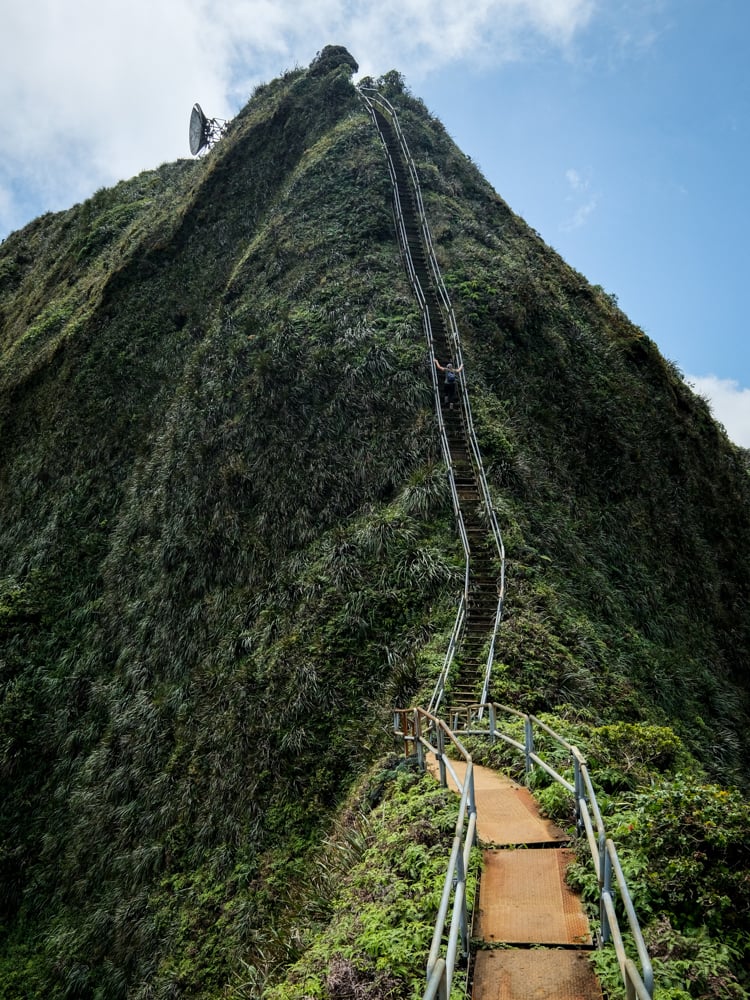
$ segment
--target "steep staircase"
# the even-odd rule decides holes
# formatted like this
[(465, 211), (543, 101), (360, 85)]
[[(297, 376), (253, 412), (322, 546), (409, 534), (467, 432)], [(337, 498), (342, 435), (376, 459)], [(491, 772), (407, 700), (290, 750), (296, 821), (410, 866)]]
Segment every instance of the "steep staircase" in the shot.
[[(432, 369), (437, 415), (459, 531), (466, 556), (465, 585), (443, 671), (428, 708), (395, 709), (394, 733), (403, 739), (407, 754), (416, 753), (420, 766), (430, 768), (445, 786), (449, 770), (461, 799), (457, 828), (428, 960), (425, 1000), (447, 1000), (460, 954), (467, 961), (472, 1000), (602, 1000), (602, 991), (588, 956), (595, 945), (581, 901), (568, 887), (564, 876), (573, 856), (563, 832), (540, 816), (531, 794), (510, 779), (475, 765), (460, 740), (465, 735), (499, 738), (524, 753), (527, 775), (539, 765), (574, 797), (577, 828), (585, 831), (600, 889), (598, 945), (612, 941), (629, 999), (653, 1000), (653, 971), (613, 842), (607, 838), (585, 760), (579, 751), (539, 720), (508, 707), (493, 705), (489, 696), (490, 667), (504, 598), (504, 551), (473, 427), (468, 393), (458, 392), (455, 406), (447, 406), (436, 372)], [(418, 178), (393, 108), (377, 91), (361, 91), (385, 146), (394, 192), (394, 213), (406, 267), (420, 308), (430, 351), (443, 365), (462, 366), (460, 339), (427, 227)], [(535, 724), (570, 754), (574, 775), (571, 783), (536, 754), (533, 731)], [(472, 930), (465, 896), (470, 853), (477, 841), (484, 854), (478, 901)], [(641, 968), (626, 953), (616, 911), (611, 881), (614, 870)], [(524, 720), (524, 742), (497, 730), (497, 709)], [(437, 712), (448, 703), (451, 726)]]
[[(437, 404), (440, 410), (448, 461), (459, 505), (458, 515), (463, 524), (468, 551), (469, 566), (466, 614), (449, 687), (451, 702), (458, 707), (475, 704), (482, 699), (482, 683), (485, 673), (486, 647), (495, 630), (498, 613), (499, 592), (497, 562), (497, 547), (490, 531), (482, 502), (479, 478), (482, 468), (477, 468), (478, 448), (470, 449), (466, 399), (459, 390), (454, 407), (447, 406), (440, 386), (436, 385)], [(406, 163), (403, 149), (390, 117), (373, 104), (371, 110), (388, 153), (395, 193), (403, 221), (401, 233), (404, 254), (412, 266), (411, 276), (424, 302), (425, 324), (432, 353), (444, 366), (449, 360), (458, 368), (455, 339), (451, 338), (445, 310), (436, 285), (436, 265), (432, 268), (418, 204), (418, 190)]]

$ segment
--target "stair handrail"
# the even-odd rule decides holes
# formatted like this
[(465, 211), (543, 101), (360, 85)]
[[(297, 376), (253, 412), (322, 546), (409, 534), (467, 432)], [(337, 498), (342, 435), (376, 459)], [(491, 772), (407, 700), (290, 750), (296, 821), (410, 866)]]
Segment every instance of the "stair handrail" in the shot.
[(462, 594), (457, 611), (456, 618), (440, 673), (427, 707), (427, 711), (434, 714), (438, 711), (446, 688), (451, 665), (463, 630), (466, 614), (466, 595)]
[[(438, 263), (423, 201), (418, 173), (404, 136), (395, 110), (388, 100), (375, 90), (370, 88), (360, 88), (361, 92), (366, 91), (366, 98), (380, 104), (391, 120), (412, 182), (423, 241), (435, 284), (443, 309), (448, 320), (448, 325), (454, 349), (454, 356), (458, 368), (464, 364), (460, 337), (453, 307), (447, 292)], [(469, 442), (475, 457), (478, 475), (482, 485), (487, 513), (492, 523), (494, 539), (498, 547), (498, 556), (504, 557), (501, 534), (499, 529), (476, 438), (468, 394), (464, 394)]]
[(470, 580), (470, 546), (456, 485), (448, 438), (440, 404), (440, 388), (433, 359), (435, 352), (434, 339), (427, 301), (412, 260), (405, 223), (397, 176), (388, 146), (375, 113), (375, 104), (380, 104), (387, 112), (390, 108), (389, 118), (397, 124), (397, 120), (391, 117), (395, 113), (388, 102), (376, 91), (369, 88), (360, 88), (360, 93), (376, 127), (384, 148), (393, 191), (393, 209), (400, 247), (407, 271), (420, 311), (430, 357), (429, 366), (438, 421), (438, 430), (444, 462), (447, 470), (448, 480), (454, 514), (464, 554), (464, 577), (463, 590), (455, 623), (444, 662), (429, 707), (431, 711), (437, 711), (441, 701), (463, 624), (468, 603)]
[[(539, 766), (574, 797), (577, 831), (585, 834), (599, 888), (600, 947), (611, 941), (615, 950), (621, 977), (629, 999), (652, 1000), (654, 989), (653, 968), (614, 842), (608, 838), (586, 759), (579, 749), (535, 716), (501, 704), (490, 702), (484, 706), (487, 713), (487, 728), (473, 728), (474, 721), (482, 717), (478, 711), (479, 706), (468, 706), (455, 710), (451, 720), (451, 730), (456, 738), (468, 735), (486, 737), (492, 742), (499, 739), (523, 753), (525, 760), (525, 772), (527, 785), (534, 765)], [(535, 752), (534, 727), (543, 731), (568, 753), (573, 771), (573, 783), (569, 781)], [(615, 902), (618, 889), (641, 968), (627, 955)], [(498, 728), (498, 717), (501, 713), (524, 721), (523, 743)], [(462, 729), (457, 726), (462, 714), (466, 717), (466, 727)]]
[[(385, 110), (391, 119), (402, 150), (408, 158), (407, 164), (414, 182), (416, 177), (411, 159), (406, 148), (394, 110), (388, 101), (375, 89), (360, 87), (359, 91), (370, 113), (385, 149), (387, 164), (394, 195), (393, 206), (400, 247), (406, 263), (407, 272), (421, 312), (430, 351), (430, 361), (429, 365), (435, 398), (439, 401), (440, 395), (438, 379), (432, 360), (435, 349), (431, 323), (425, 295), (415, 270), (409, 247), (397, 177), (390, 153), (376, 116), (374, 108), (375, 104), (381, 104), (381, 111)], [(441, 409), (437, 407), (442, 449), (452, 479), (452, 473), (449, 444)], [(421, 204), (421, 195), (417, 187), (416, 192)], [(420, 212), (420, 226), (422, 217)]]
[[(460, 394), (459, 401), (464, 417), (467, 438), (475, 471), (482, 495), (483, 507), (496, 548), (500, 564), (500, 576), (498, 588), (498, 602), (486, 665), (480, 705), (488, 701), (496, 638), (503, 614), (505, 585), (505, 554), (504, 545), (475, 432), (469, 394), (466, 390)], [(432, 270), (435, 284), (439, 294), (453, 344), (453, 353), (457, 368), (462, 368), (464, 364), (460, 336), (453, 308), (442, 278), (425, 213), (417, 172), (396, 117), (396, 129), (400, 137), (402, 147), (408, 160), (420, 216), (423, 239)]]
[[(470, 920), (466, 900), (466, 887), (471, 852), (477, 841), (476, 832), (477, 814), (474, 781), (474, 765), (470, 754), (442, 719), (422, 708), (394, 709), (394, 731), (415, 754), (421, 771), (426, 769), (425, 754), (434, 753), (439, 769), (439, 780), (442, 787), (448, 787), (447, 775), (451, 776), (461, 797), (451, 850), (426, 967), (426, 988), (422, 1000), (448, 1000), (459, 952), (464, 961), (468, 960), (470, 949)], [(462, 781), (445, 749), (450, 744), (464, 761), (467, 768)], [(441, 956), (442, 945), (447, 933), (447, 943)]]
[[(452, 342), (452, 351), (457, 369), (464, 365), (459, 332), (453, 309), (440, 272), (423, 202), (417, 170), (400, 126), (396, 112), (390, 102), (374, 88), (360, 87), (359, 91), (375, 123), (385, 148), (399, 214), (401, 209), (395, 172), (388, 147), (377, 120), (375, 104), (386, 114), (391, 123), (412, 183), (423, 245)], [(499, 559), (500, 569), (496, 615), (485, 670), (480, 705), (488, 700), (496, 637), (503, 613), (505, 590), (505, 549), (475, 433), (468, 391), (464, 391), (458, 395), (472, 462), (480, 488), (483, 508)], [(428, 339), (431, 353), (434, 349), (426, 301), (412, 264), (402, 218), (399, 233), (404, 253), (409, 260), (408, 270), (413, 284), (419, 287), (418, 301), (423, 304), (423, 318), (429, 330)], [(444, 453), (449, 468), (453, 493), (455, 486), (450, 459), (450, 452), (439, 403), (440, 391), (436, 374), (433, 368), (432, 379)], [(469, 570), (470, 555), (466, 539), (467, 550), (465, 599), (468, 604)], [(443, 698), (443, 689), (436, 688), (431, 704), (435, 710)], [(464, 375), (465, 386), (468, 380)]]
[[(485, 513), (500, 561), (499, 598), (480, 704), (456, 709), (456, 723), (461, 713), (467, 715), (465, 733), (501, 739), (524, 753), (527, 778), (536, 764), (574, 795), (578, 830), (585, 832), (600, 890), (601, 943), (612, 940), (629, 999), (651, 1000), (653, 993), (653, 970), (613, 840), (608, 839), (585, 758), (579, 750), (536, 717), (489, 701), (488, 697), (495, 642), (502, 615), (505, 584), (505, 557), (504, 546), (475, 433), (468, 392), (462, 392), (459, 397), (472, 461), (481, 492)], [(401, 130), (396, 112), (388, 100), (372, 88), (359, 88), (385, 146), (394, 193), (399, 234), (408, 272), (419, 302), (431, 352), (434, 344), (426, 300), (413, 266), (398, 191), (398, 183), (389, 150), (373, 108), (377, 103), (390, 119), (412, 183), (423, 245), (452, 343), (452, 356), (457, 368), (464, 366), (460, 337), (453, 308), (443, 282), (427, 222), (416, 168)], [(440, 766), (441, 784), (446, 785), (446, 770), (450, 770), (458, 788), (462, 786), (444, 753), (443, 742), (446, 735), (470, 759), (457, 737), (434, 713), (439, 705), (465, 610), (462, 600), (439, 684), (428, 709), (396, 710), (394, 730), (408, 744), (411, 740), (423, 768), (425, 747), (436, 753)], [(435, 950), (445, 931), (446, 903), (436, 924), (428, 968), (428, 985), (424, 1000), (449, 996), (456, 951), (453, 920), (446, 959), (439, 958)], [(568, 751), (574, 768), (573, 785), (534, 751), (533, 731), (535, 723)], [(615, 904), (613, 872), (638, 955), (640, 969), (626, 953)], [(432, 377), (443, 449), (447, 464), (456, 508), (457, 496), (450, 457), (450, 451), (439, 402), (440, 389), (434, 368)], [(498, 710), (524, 719), (524, 744), (497, 729)], [(421, 719), (430, 719), (428, 732), (439, 734), (437, 747), (433, 747), (421, 732)], [(489, 716), (487, 729), (471, 729), (474, 722), (481, 721), (486, 710)], [(455, 841), (449, 866), (449, 878), (456, 862)], [(464, 530), (463, 540), (468, 564), (469, 554)], [(459, 506), (456, 520), (464, 527)], [(464, 600), (469, 598), (466, 584)], [(476, 823), (475, 809), (471, 819)]]

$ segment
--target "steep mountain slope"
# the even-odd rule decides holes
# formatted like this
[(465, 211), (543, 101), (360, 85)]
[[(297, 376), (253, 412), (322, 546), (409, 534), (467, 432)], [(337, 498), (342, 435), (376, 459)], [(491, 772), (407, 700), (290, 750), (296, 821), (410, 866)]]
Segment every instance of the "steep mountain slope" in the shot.
[[(747, 718), (748, 575), (740, 553), (748, 550), (748, 460), (712, 420), (705, 402), (691, 393), (677, 371), (601, 289), (590, 286), (518, 219), (455, 149), (442, 128), (417, 102), (398, 95), (398, 75), (388, 79), (415, 158), (445, 281), (451, 290), (470, 367), (468, 379), (483, 452), (510, 550), (509, 606), (493, 693), (501, 700), (519, 698), (531, 709), (566, 700), (602, 710), (614, 699), (622, 716), (636, 718), (652, 711), (664, 718), (684, 720), (683, 733), (698, 747), (707, 743), (725, 762), (746, 757), (747, 743), (737, 720)], [(709, 731), (705, 725), (718, 718), (727, 725)]]
[[(429, 690), (451, 622), (462, 570), (435, 432), (425, 343), (394, 235), (388, 178), (379, 141), (350, 79), (354, 60), (330, 47), (311, 65), (260, 88), (210, 155), (141, 175), (57, 216), (44, 216), (0, 246), (0, 666), (2, 670), (2, 906), (10, 996), (220, 996), (241, 962), (291, 958), (296, 886), (352, 781), (386, 743), (388, 709)], [(750, 548), (749, 487), (743, 458), (655, 347), (600, 291), (588, 285), (516, 217), (392, 72), (379, 83), (396, 105), (417, 163), (438, 252), (464, 336), (468, 386), (510, 559), (507, 608), (492, 695), (532, 710), (564, 706), (588, 719), (670, 721), (700, 756), (733, 777), (747, 761)]]

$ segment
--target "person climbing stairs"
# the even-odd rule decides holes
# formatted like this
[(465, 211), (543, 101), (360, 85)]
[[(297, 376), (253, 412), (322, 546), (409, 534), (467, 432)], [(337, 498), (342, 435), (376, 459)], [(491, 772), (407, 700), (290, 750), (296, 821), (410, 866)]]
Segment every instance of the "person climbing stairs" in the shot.
[[(465, 411), (459, 397), (445, 397), (441, 391), (438, 399), (448, 444), (450, 464), (469, 548), (469, 584), (465, 626), (456, 656), (456, 666), (450, 686), (451, 704), (458, 707), (473, 704), (479, 700), (484, 676), (484, 651), (496, 625), (499, 598), (495, 547), (486, 520), (483, 516), (478, 471), (469, 445)], [(398, 138), (388, 115), (373, 106), (373, 115), (388, 152), (396, 196), (403, 220), (402, 238), (406, 241), (405, 249), (425, 304), (437, 370), (445, 371), (449, 366), (458, 374), (463, 366), (456, 367), (451, 355), (449, 329), (428, 258), (428, 251), (420, 220), (416, 182), (409, 173)]]

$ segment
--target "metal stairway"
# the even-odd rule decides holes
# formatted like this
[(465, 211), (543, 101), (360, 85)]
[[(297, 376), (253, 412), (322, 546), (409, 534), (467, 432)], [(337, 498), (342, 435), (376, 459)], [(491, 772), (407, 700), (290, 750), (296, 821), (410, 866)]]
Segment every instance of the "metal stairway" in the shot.
[[(628, 1000), (654, 1000), (654, 971), (617, 850), (607, 833), (586, 760), (580, 750), (540, 719), (506, 706), (488, 703), (484, 717), (473, 709), (466, 729), (451, 729), (444, 720), (419, 707), (394, 710), (394, 735), (401, 739), (407, 756), (415, 755), (418, 768), (432, 772), (443, 787), (453, 787), (461, 797), (455, 832), (426, 968), (427, 985), (422, 1000), (448, 1000), (455, 976), (462, 974), (474, 1000), (601, 1000), (602, 990), (587, 959), (590, 951), (612, 946)], [(566, 832), (541, 817), (529, 791), (508, 777), (476, 765), (461, 739), (467, 736), (501, 742), (523, 754), (526, 786), (538, 767), (570, 795), (575, 829), (588, 847), (598, 887), (598, 905), (587, 915), (580, 898), (566, 885), (565, 872), (572, 857)], [(479, 845), (484, 851), (477, 905), (471, 914), (467, 905), (467, 886), (472, 850)], [(518, 739), (518, 721), (523, 720), (523, 741)]]
[[(453, 707), (461, 708), (486, 702), (496, 632), (501, 617), (504, 585), (504, 551), (473, 427), (465, 377), (453, 408), (447, 407), (437, 374), (433, 368), (433, 385), (444, 455), (448, 469), (455, 513), (466, 557), (465, 586), (450, 652), (430, 708), (435, 711), (446, 693)], [(449, 360), (458, 368), (463, 363), (457, 326), (434, 253), (425, 216), (417, 174), (392, 106), (375, 91), (361, 90), (385, 147), (394, 191), (394, 210), (404, 259), (422, 314), (431, 355), (445, 365)]]
[[(460, 392), (455, 409), (446, 408), (435, 368), (431, 365), (436, 411), (457, 523), (466, 558), (465, 583), (444, 666), (429, 707), (394, 710), (394, 731), (423, 770), (429, 765), (445, 788), (449, 775), (461, 797), (454, 839), (427, 963), (424, 1000), (448, 999), (457, 967), (471, 974), (473, 1000), (601, 1000), (602, 990), (586, 955), (595, 942), (580, 902), (566, 886), (564, 874), (570, 855), (560, 840), (561, 831), (538, 830), (542, 821), (536, 815), (529, 833), (530, 799), (523, 806), (521, 823), (517, 822), (522, 789), (513, 782), (492, 774), (486, 788), (460, 738), (466, 735), (503, 741), (524, 754), (527, 783), (533, 767), (540, 767), (574, 798), (577, 831), (585, 833), (600, 891), (598, 947), (612, 942), (628, 1000), (653, 1000), (653, 971), (614, 843), (607, 836), (584, 756), (542, 721), (511, 708), (490, 703), (489, 687), (495, 640), (502, 613), (504, 593), (504, 549), (474, 432), (468, 392)], [(459, 333), (431, 243), (416, 170), (392, 106), (375, 90), (359, 88), (386, 149), (394, 196), (394, 213), (405, 264), (419, 305), (431, 356), (463, 366)], [(466, 896), (467, 874), (477, 837), (484, 845), (484, 870), (480, 883), (476, 937), (472, 943)], [(555, 752), (568, 751), (573, 772), (571, 781), (535, 751), (535, 728), (552, 739)], [(614, 894), (620, 894), (627, 923), (637, 954), (637, 961), (626, 952)], [(498, 711), (524, 721), (524, 743), (498, 726)], [(450, 726), (437, 714), (445, 695), (451, 697)], [(486, 651), (486, 665), (481, 697), (477, 698)]]

